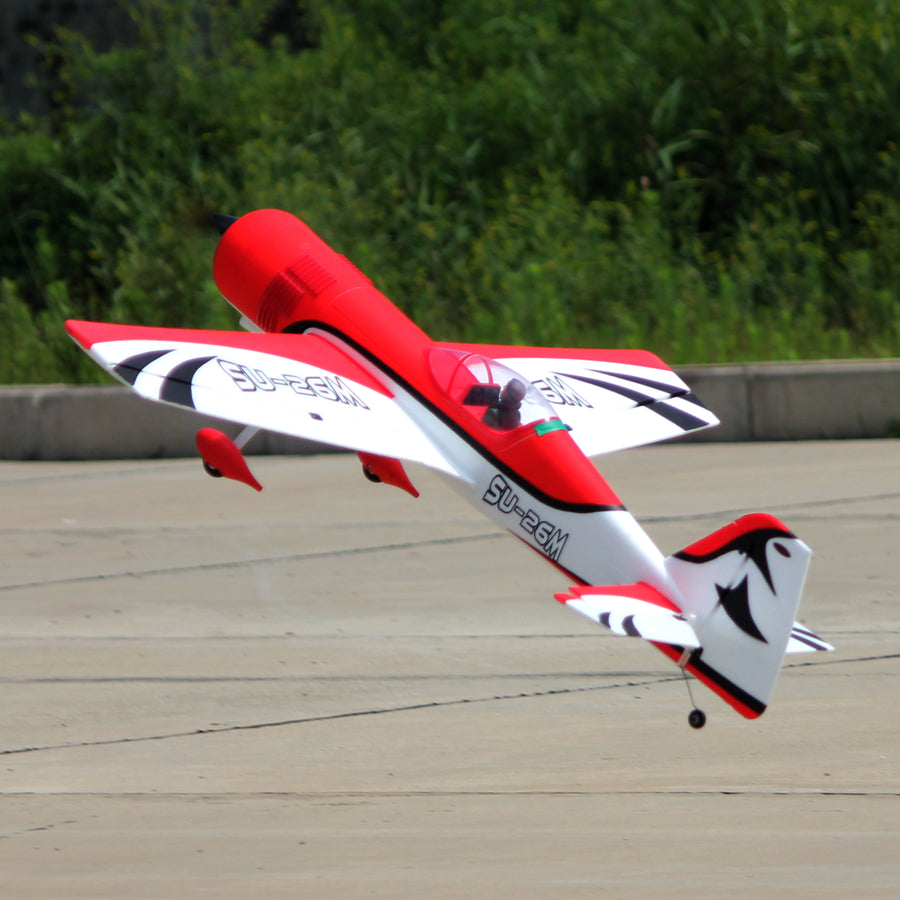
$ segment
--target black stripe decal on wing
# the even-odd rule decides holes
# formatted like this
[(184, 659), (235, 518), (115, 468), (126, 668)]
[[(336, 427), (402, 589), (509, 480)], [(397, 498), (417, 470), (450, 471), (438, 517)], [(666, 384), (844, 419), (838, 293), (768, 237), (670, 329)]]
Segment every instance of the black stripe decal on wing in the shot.
[(813, 633), (804, 629), (795, 628), (791, 631), (791, 638), (812, 648), (818, 651), (824, 651), (830, 648), (828, 644), (822, 639)]
[(692, 403), (700, 408), (708, 410), (709, 408), (690, 390), (685, 393), (674, 395), (683, 400)]
[[(636, 406), (647, 408), (686, 431), (708, 426), (707, 421), (676, 407), (667, 405), (665, 401), (681, 395), (674, 393), (671, 386), (629, 376), (626, 380), (637, 381), (669, 392), (669, 398), (656, 398), (635, 389), (609, 381), (568, 373), (556, 373), (564, 377), (576, 380), (610, 391), (634, 402)], [(626, 378), (615, 373), (614, 378)], [(685, 400), (690, 398), (685, 394)]]
[(790, 635), (792, 639), (808, 646), (817, 651), (823, 651), (826, 649), (822, 644), (807, 638), (800, 634), (794, 632)]
[(195, 408), (192, 393), (192, 380), (197, 371), (216, 356), (208, 356), (183, 362), (174, 368), (164, 380), (160, 394), (161, 401), (177, 404), (190, 408)]
[(675, 387), (670, 384), (634, 375), (603, 370), (593, 369), (599, 374), (641, 385), (665, 392), (672, 398), (681, 398), (702, 408), (707, 409), (697, 396), (686, 387)]
[(709, 423), (705, 420), (673, 406), (668, 405), (663, 402), (655, 402), (646, 407), (655, 413), (666, 419), (686, 431), (694, 430), (708, 425)]
[(610, 391), (633, 401), (636, 405), (641, 406), (651, 405), (661, 398), (654, 398), (646, 394), (631, 388), (621, 385), (591, 377), (559, 372), (561, 373), (555, 373), (567, 378), (580, 381)]
[(805, 636), (813, 639), (820, 640), (820, 638), (812, 631), (800, 625), (795, 623), (791, 633), (795, 636)]
[(134, 386), (136, 379), (145, 368), (158, 359), (174, 351), (168, 349), (141, 353), (125, 359), (114, 367), (113, 373), (128, 384)]

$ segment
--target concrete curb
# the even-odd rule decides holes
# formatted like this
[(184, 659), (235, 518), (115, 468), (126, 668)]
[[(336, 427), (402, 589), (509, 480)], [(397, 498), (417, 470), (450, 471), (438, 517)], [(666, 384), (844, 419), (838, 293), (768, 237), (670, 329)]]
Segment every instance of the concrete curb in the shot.
[[(890, 359), (680, 367), (677, 371), (721, 420), (721, 426), (684, 438), (691, 441), (718, 441), (804, 440), (900, 437), (900, 359)], [(196, 455), (194, 436), (198, 428), (213, 424), (234, 435), (239, 428), (189, 411), (144, 401), (123, 387), (49, 386), (0, 387), (0, 460), (76, 460), (180, 457)], [(246, 449), (252, 454), (296, 454), (330, 452), (332, 447), (268, 432), (256, 436)]]
[[(72, 460), (160, 458), (196, 456), (195, 435), (199, 428), (212, 425), (233, 436), (240, 430), (238, 426), (180, 408), (146, 401), (124, 387), (62, 386), (0, 387), (0, 460)], [(249, 454), (295, 454), (329, 452), (335, 448), (270, 432), (262, 432), (253, 438), (246, 449)]]
[(693, 441), (763, 441), (841, 439), (900, 437), (900, 359), (852, 360), (679, 367), (678, 372), (697, 394), (721, 419), (720, 426), (684, 438)]

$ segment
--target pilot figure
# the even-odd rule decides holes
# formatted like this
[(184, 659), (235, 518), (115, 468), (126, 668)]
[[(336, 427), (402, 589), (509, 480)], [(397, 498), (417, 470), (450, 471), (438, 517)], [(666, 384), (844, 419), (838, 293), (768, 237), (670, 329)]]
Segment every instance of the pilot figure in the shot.
[(497, 401), (484, 414), (483, 421), (490, 426), (499, 430), (511, 430), (517, 427), (521, 421), (520, 407), (526, 394), (526, 386), (519, 378), (512, 378), (500, 391)]

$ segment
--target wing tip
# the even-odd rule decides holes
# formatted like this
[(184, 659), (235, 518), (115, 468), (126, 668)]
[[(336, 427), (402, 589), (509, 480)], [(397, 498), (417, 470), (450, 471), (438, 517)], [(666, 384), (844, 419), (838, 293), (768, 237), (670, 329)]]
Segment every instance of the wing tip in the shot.
[(788, 640), (787, 648), (785, 652), (791, 654), (813, 652), (831, 652), (835, 650), (834, 646), (813, 632), (796, 622), (795, 622)]
[(74, 319), (69, 319), (64, 322), (64, 326), (67, 334), (77, 343), (86, 349), (89, 349), (93, 342), (89, 334), (89, 327), (92, 323), (86, 321)]

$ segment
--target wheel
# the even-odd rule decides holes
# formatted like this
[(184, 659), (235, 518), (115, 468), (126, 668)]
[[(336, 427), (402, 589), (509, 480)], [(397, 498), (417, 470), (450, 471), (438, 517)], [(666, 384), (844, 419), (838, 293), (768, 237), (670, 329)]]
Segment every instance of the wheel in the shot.
[(691, 727), (695, 729), (700, 729), (706, 724), (706, 716), (704, 712), (697, 708), (693, 708), (689, 714), (688, 721)]
[(370, 482), (377, 483), (382, 483), (382, 479), (378, 475), (371, 471), (368, 467), (364, 465), (362, 470), (364, 475)]
[(223, 477), (222, 473), (204, 460), (202, 461), (203, 467), (207, 474), (213, 477), (218, 478)]

